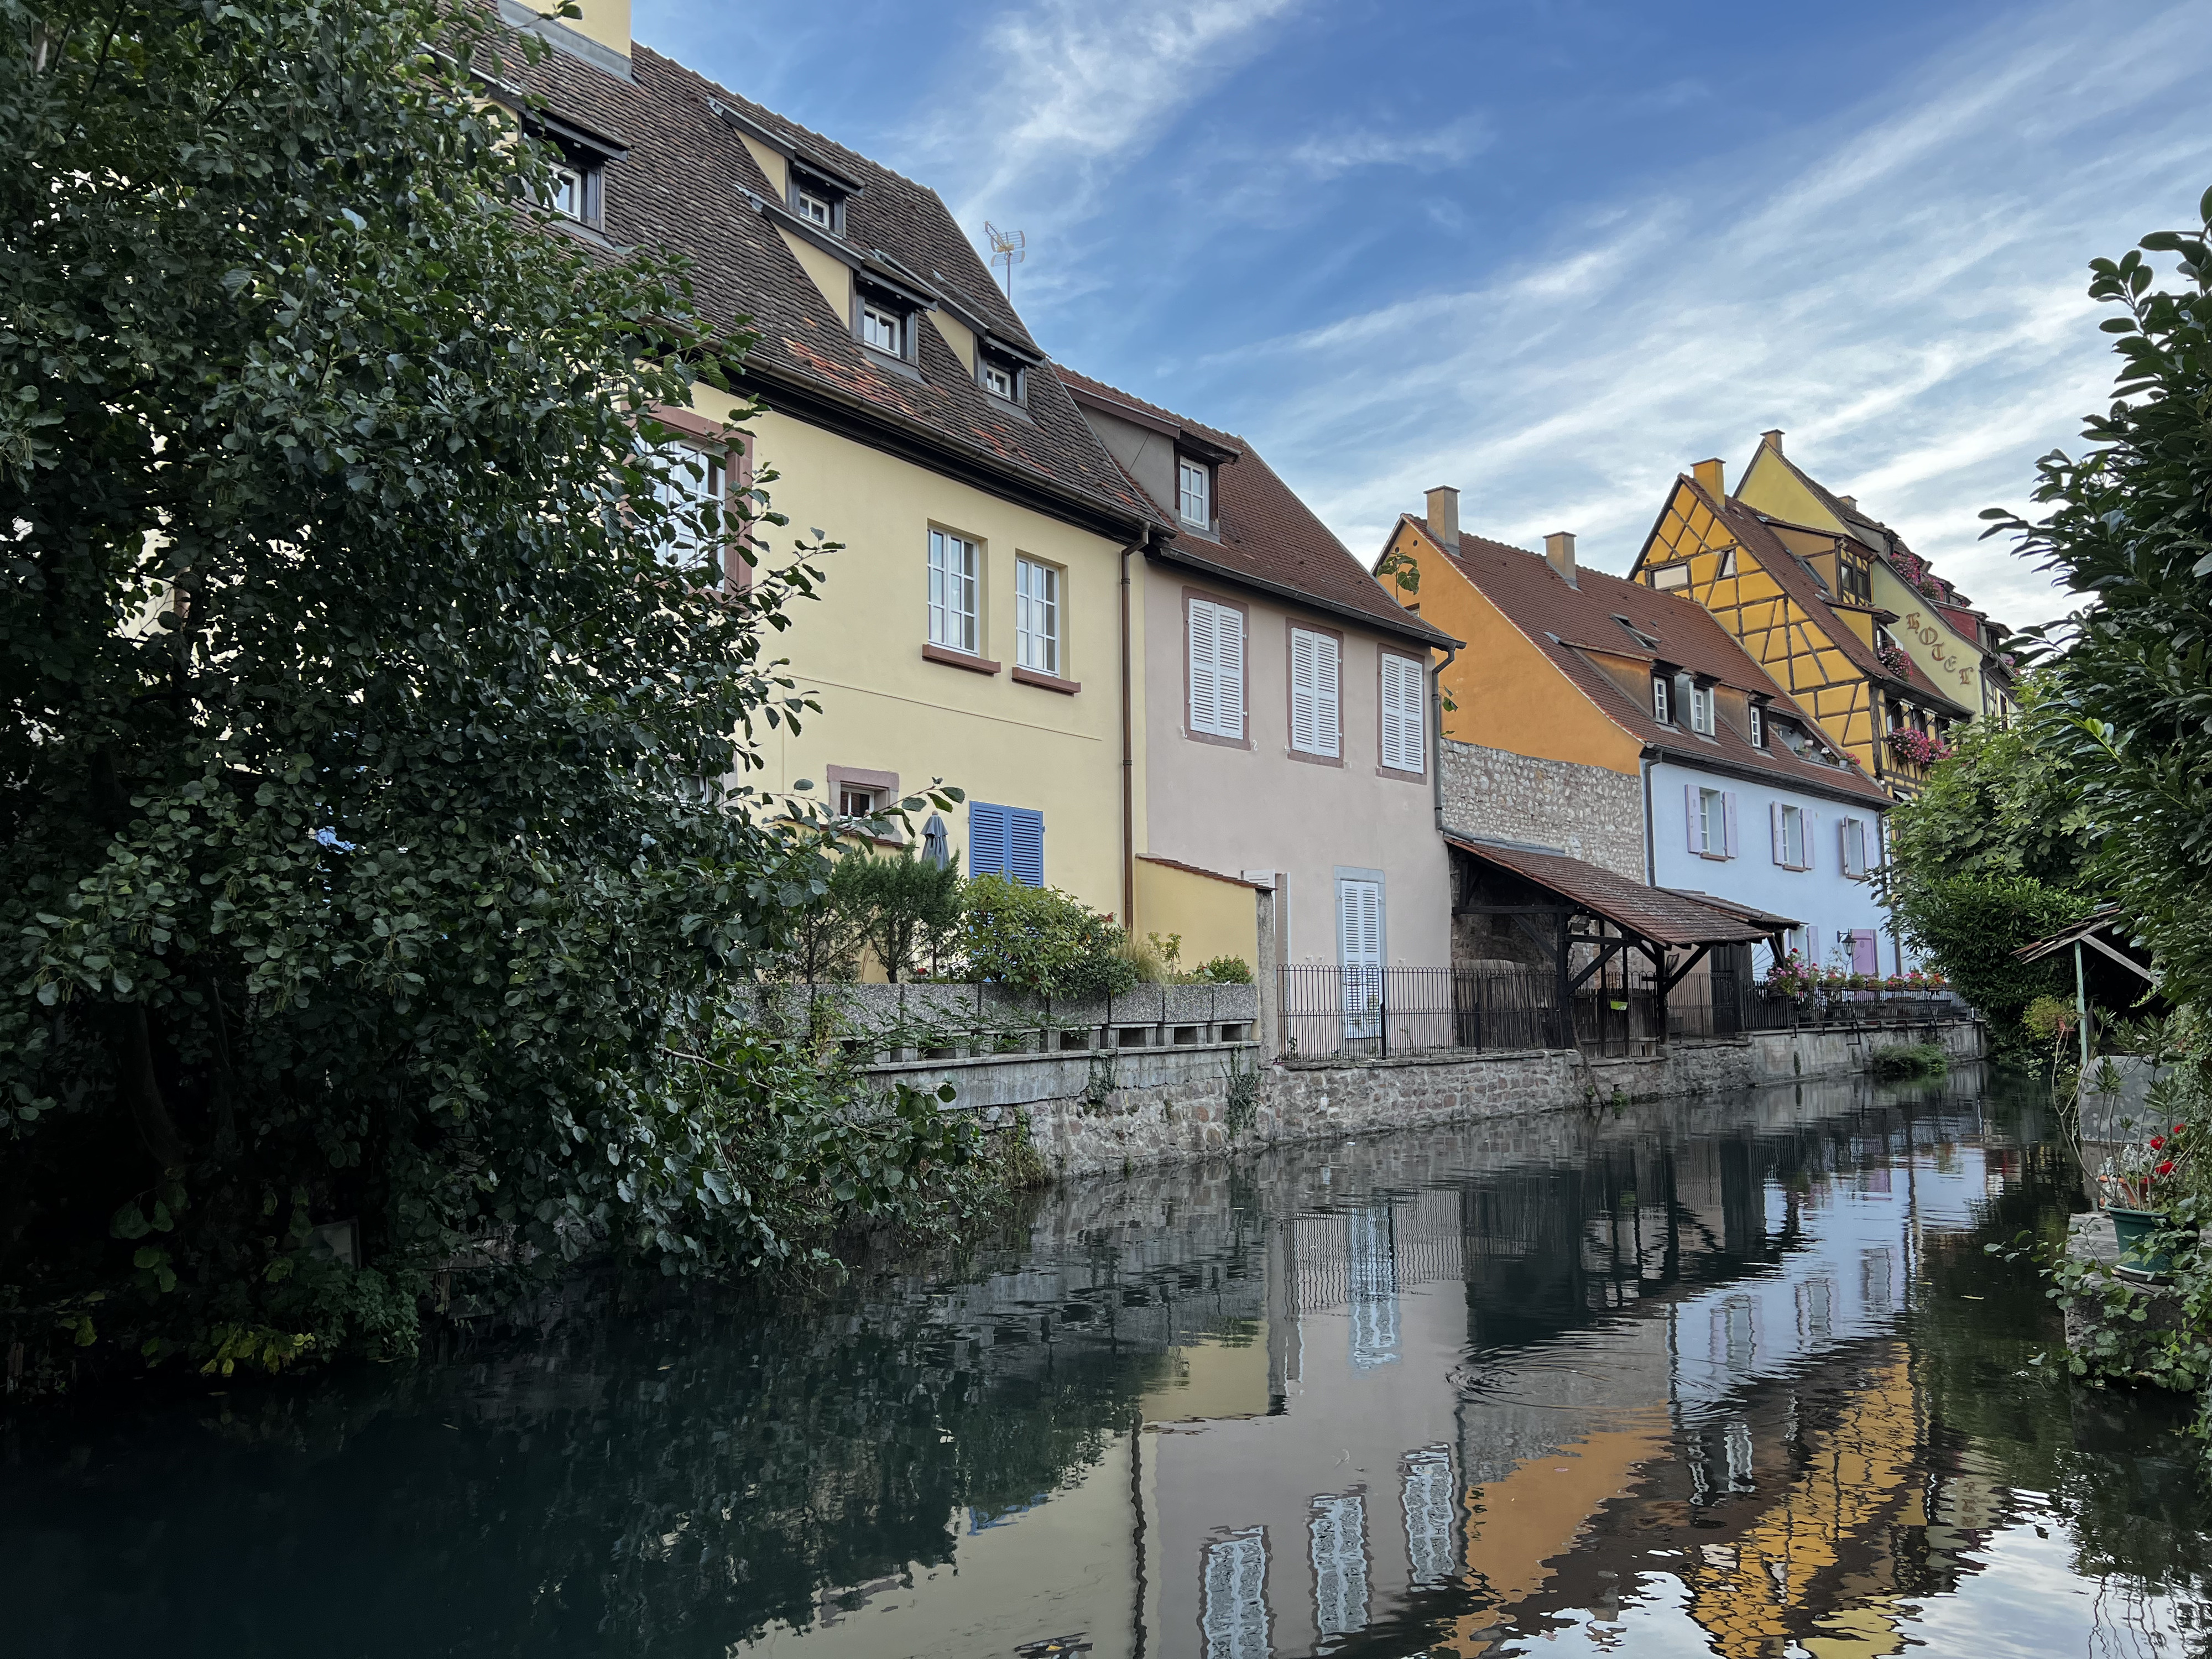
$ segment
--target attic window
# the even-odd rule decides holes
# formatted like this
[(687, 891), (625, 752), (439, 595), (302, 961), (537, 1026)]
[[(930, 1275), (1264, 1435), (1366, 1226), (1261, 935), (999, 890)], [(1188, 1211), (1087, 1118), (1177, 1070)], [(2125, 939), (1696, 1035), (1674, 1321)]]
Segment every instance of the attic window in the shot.
[(836, 208), (832, 200), (802, 188), (794, 187), (793, 210), (801, 216), (826, 229), (834, 229)]
[(551, 177), (543, 204), (555, 214), (575, 224), (599, 230), (604, 226), (604, 184), (608, 164), (621, 160), (626, 152), (620, 145), (550, 114), (538, 112), (524, 118), (526, 134), (541, 147), (550, 164)]
[(1178, 514), (1185, 523), (1201, 529), (1210, 527), (1212, 520), (1212, 469), (1187, 457), (1178, 459)]
[(1653, 651), (1657, 649), (1659, 642), (1656, 636), (1636, 627), (1626, 617), (1616, 613), (1611, 617), (1644, 649)]
[(848, 191), (794, 157), (790, 167), (787, 205), (794, 216), (830, 234), (842, 235), (845, 231), (845, 200)]
[(1692, 684), (1690, 696), (1690, 724), (1693, 732), (1710, 736), (1715, 733), (1715, 693), (1712, 686)]
[(978, 383), (991, 395), (1012, 402), (1019, 403), (1024, 400), (1025, 387), (1024, 373), (1017, 363), (978, 350), (976, 365)]
[(893, 356), (904, 358), (907, 318), (890, 305), (865, 300), (861, 306), (861, 340), (865, 345)]
[(1755, 702), (1748, 706), (1748, 737), (1751, 745), (1756, 748), (1765, 748), (1764, 714), (1762, 707)]
[(1650, 573), (1650, 586), (1661, 591), (1685, 589), (1690, 586), (1690, 568), (1686, 561), (1655, 567)]
[(560, 216), (582, 225), (597, 228), (601, 221), (602, 177), (599, 166), (586, 163), (586, 158), (564, 158), (553, 165), (553, 183), (546, 204)]

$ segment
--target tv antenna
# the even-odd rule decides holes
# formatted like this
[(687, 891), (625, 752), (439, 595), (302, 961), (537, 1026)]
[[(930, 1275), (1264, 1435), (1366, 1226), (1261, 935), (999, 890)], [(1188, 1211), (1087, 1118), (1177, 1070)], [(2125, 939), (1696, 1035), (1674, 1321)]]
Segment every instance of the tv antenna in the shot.
[(992, 250), (990, 263), (994, 266), (1004, 264), (1006, 270), (1006, 291), (1010, 304), (1013, 266), (1025, 259), (1025, 234), (1019, 229), (1002, 231), (987, 221), (986, 230)]

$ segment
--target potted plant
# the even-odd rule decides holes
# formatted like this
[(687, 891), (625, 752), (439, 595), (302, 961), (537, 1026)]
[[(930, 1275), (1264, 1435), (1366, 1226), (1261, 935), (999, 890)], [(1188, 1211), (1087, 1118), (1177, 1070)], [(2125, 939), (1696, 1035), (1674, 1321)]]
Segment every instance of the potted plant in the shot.
[(2168, 1133), (2127, 1146), (2107, 1159), (2097, 1179), (2103, 1206), (2112, 1223), (2122, 1269), (2159, 1279), (2171, 1273), (2172, 1260), (2165, 1251), (2148, 1251), (2146, 1243), (2165, 1222), (2164, 1212), (2154, 1206), (2154, 1190), (2170, 1182), (2186, 1152), (2185, 1124), (2176, 1124)]

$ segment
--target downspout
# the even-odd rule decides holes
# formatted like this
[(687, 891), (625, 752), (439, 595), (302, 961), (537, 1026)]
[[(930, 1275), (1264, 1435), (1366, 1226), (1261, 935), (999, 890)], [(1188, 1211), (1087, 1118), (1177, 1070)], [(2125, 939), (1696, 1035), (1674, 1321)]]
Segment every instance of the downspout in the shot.
[(1131, 557), (1143, 544), (1125, 546), (1121, 552), (1119, 608), (1121, 783), (1122, 920), (1126, 933), (1133, 939), (1136, 928), (1133, 900), (1133, 727)]
[(1639, 757), (1639, 775), (1643, 797), (1644, 840), (1645, 850), (1646, 886), (1656, 888), (1656, 850), (1654, 838), (1651, 770), (1653, 761), (1650, 751), (1647, 749)]
[(1431, 680), (1432, 728), (1436, 734), (1435, 754), (1432, 767), (1432, 781), (1435, 826), (1440, 833), (1446, 829), (1443, 793), (1444, 741), (1442, 675), (1455, 659), (1458, 645), (1445, 647), (1446, 654), (1442, 663), (1432, 665)]

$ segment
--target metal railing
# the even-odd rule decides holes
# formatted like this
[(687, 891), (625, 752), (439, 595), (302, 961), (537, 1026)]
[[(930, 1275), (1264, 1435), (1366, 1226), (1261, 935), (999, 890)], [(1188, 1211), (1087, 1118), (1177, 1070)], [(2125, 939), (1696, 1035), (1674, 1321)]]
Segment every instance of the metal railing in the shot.
[(1279, 1046), (1286, 1059), (1376, 1058), (1445, 1049), (1491, 1051), (1577, 1047), (1586, 1054), (1610, 1057), (1651, 1053), (1670, 1040), (1724, 1039), (1754, 1031), (1894, 1028), (1968, 1016), (1972, 1011), (1952, 994), (1822, 990), (1801, 999), (1772, 994), (1762, 985), (1727, 972), (1692, 975), (1670, 989), (1662, 1014), (1656, 985), (1649, 973), (1612, 974), (1579, 987), (1563, 1018), (1555, 974), (1545, 969), (1507, 970), (1412, 967), (1352, 967), (1305, 963), (1279, 968)]

